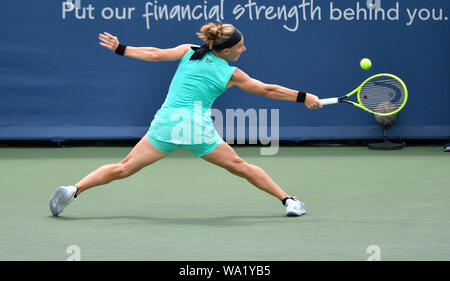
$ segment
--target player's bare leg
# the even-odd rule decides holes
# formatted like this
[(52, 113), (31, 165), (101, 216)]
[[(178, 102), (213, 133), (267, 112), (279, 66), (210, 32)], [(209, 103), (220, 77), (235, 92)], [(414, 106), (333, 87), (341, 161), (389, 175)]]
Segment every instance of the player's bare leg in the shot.
[(215, 150), (202, 158), (207, 161), (226, 169), (233, 174), (244, 178), (261, 190), (265, 191), (281, 200), (289, 196), (286, 192), (281, 189), (267, 174), (264, 170), (257, 166), (248, 163), (237, 155), (233, 148), (223, 141)]
[(104, 165), (87, 175), (75, 185), (69, 186), (60, 186), (51, 197), (49, 201), (49, 207), (53, 216), (58, 216), (63, 211), (66, 206), (75, 200), (80, 193), (85, 191), (90, 188), (109, 183), (115, 180), (126, 178), (134, 174), (143, 168), (167, 156), (167, 154), (161, 152), (152, 145), (146, 136), (144, 136), (126, 157), (118, 163)]
[(128, 177), (134, 174), (143, 168), (167, 156), (168, 155), (156, 149), (150, 142), (146, 136), (144, 136), (124, 159), (118, 163), (104, 165), (86, 176), (75, 185), (78, 189), (77, 196), (88, 189), (97, 186), (106, 184), (116, 180)]

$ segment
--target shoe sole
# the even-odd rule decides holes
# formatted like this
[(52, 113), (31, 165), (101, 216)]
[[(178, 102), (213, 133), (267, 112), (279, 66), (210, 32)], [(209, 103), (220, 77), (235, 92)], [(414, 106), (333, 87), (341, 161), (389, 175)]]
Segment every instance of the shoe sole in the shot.
[(300, 209), (291, 208), (288, 210), (286, 210), (286, 216), (300, 216), (306, 213), (306, 209), (305, 209), (304, 205), (301, 205)]
[(59, 187), (51, 197), (49, 200), (49, 207), (51, 212), (53, 216), (57, 216), (61, 213), (57, 210), (56, 206), (59, 204), (55, 204), (55, 206), (52, 205), (54, 205), (53, 202), (54, 201), (58, 202), (64, 195), (64, 191), (62, 187)]
[(288, 212), (287, 211), (286, 216), (291, 217), (300, 216), (306, 213), (305, 212), (305, 211), (301, 213), (295, 212)]

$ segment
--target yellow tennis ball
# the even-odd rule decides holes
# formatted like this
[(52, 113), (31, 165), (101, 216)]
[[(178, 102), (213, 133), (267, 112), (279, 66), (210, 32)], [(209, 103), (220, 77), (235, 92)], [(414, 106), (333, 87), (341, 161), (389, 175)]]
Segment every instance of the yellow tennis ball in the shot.
[(372, 63), (370, 59), (366, 58), (364, 58), (360, 61), (360, 65), (362, 69), (367, 70), (371, 68), (372, 67)]

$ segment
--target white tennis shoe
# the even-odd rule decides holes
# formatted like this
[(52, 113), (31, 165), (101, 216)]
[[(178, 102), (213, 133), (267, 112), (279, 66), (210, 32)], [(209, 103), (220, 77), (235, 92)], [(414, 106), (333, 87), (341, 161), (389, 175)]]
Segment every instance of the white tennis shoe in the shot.
[(49, 202), (49, 207), (51, 212), (53, 216), (58, 216), (67, 206), (69, 204), (75, 200), (77, 199), (73, 196), (75, 196), (77, 191), (77, 187), (73, 186), (61, 186), (56, 189), (56, 190), (54, 194), (50, 197)]
[(292, 198), (294, 199), (287, 199), (285, 203), (286, 211), (286, 216), (298, 216), (303, 215), (306, 211), (305, 205), (294, 197)]

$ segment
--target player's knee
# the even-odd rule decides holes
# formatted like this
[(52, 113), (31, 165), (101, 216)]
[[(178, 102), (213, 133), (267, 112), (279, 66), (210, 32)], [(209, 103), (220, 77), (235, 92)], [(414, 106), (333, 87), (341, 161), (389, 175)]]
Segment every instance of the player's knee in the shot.
[(125, 178), (131, 175), (132, 174), (132, 170), (127, 163), (122, 163), (122, 162), (115, 165), (114, 174), (116, 179), (120, 179)]
[(237, 158), (232, 159), (230, 163), (227, 168), (228, 171), (236, 175), (243, 177), (245, 177), (247, 173), (247, 162), (241, 158), (237, 157)]

